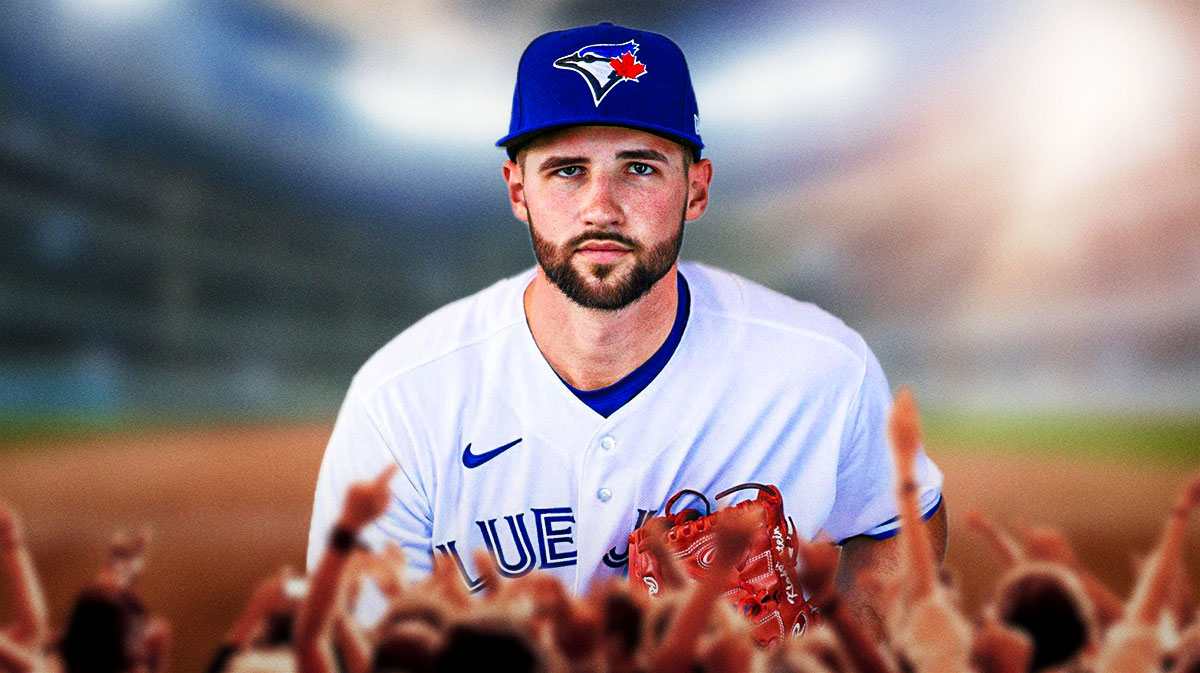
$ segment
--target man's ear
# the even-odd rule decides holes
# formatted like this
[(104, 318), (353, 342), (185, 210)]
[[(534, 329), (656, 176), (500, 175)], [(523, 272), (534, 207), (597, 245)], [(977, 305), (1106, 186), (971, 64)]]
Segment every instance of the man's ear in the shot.
[(510, 202), (514, 216), (522, 222), (529, 223), (528, 207), (525, 201), (523, 183), (523, 170), (515, 161), (509, 160), (504, 162), (502, 169), (503, 177), (507, 185)]
[(705, 212), (708, 203), (709, 189), (713, 174), (712, 165), (710, 159), (702, 159), (691, 164), (688, 169), (688, 194), (685, 213), (685, 221), (691, 221), (697, 219)]

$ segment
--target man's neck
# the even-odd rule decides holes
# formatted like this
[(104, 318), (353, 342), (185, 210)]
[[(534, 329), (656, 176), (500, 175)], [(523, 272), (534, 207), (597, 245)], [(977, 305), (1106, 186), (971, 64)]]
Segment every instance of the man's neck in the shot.
[(573, 302), (546, 277), (540, 267), (524, 294), (524, 305), (527, 322), (537, 346), (547, 361), (562, 379), (572, 386), (582, 390), (594, 390), (617, 382), (651, 357), (664, 342), (672, 329), (678, 304), (677, 267), (673, 267), (646, 294), (625, 308), (611, 311), (584, 308)]

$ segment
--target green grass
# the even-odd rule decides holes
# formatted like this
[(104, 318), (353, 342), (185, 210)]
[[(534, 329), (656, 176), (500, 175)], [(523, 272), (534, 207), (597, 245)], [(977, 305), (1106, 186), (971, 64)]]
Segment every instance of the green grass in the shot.
[[(1174, 416), (1052, 413), (1048, 412), (1006, 413), (975, 413), (942, 411), (923, 412), (926, 445), (934, 455), (940, 452), (994, 452), (1067, 456), (1118, 461), (1164, 462), (1200, 466), (1200, 415)], [(0, 452), (18, 446), (37, 445), (49, 440), (120, 436), (124, 434), (258, 426), (332, 419), (330, 414), (303, 413), (235, 416), (199, 413), (190, 415), (141, 413), (120, 415), (94, 415), (60, 414), (0, 416)]]
[(13, 416), (0, 416), (0, 447), (7, 447), (17, 444), (24, 444), (32, 441), (116, 433), (134, 426), (126, 426), (126, 422), (116, 416), (97, 414), (25, 414)]
[(924, 414), (925, 444), (933, 451), (990, 451), (1023, 454), (1057, 455), (1120, 461), (1166, 462), (1200, 466), (1200, 415), (1169, 415), (1032, 412), (1017, 413), (1009, 412), (991, 414), (938, 411)]
[(72, 440), (84, 438), (107, 438), (138, 434), (153, 434), (176, 431), (198, 431), (237, 427), (252, 427), (307, 423), (315, 421), (332, 421), (331, 413), (297, 412), (293, 413), (281, 412), (266, 414), (217, 414), (210, 412), (159, 414), (150, 412), (119, 414), (89, 414), (63, 413), (0, 415), (0, 451), (9, 451), (19, 448), (36, 448), (40, 445), (60, 440)]

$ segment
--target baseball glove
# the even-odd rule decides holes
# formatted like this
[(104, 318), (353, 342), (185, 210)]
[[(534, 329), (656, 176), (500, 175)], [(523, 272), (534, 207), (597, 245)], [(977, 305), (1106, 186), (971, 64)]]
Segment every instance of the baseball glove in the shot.
[[(781, 494), (776, 486), (753, 483), (746, 483), (727, 489), (716, 496), (717, 500), (750, 487), (759, 490), (757, 497), (713, 512), (705, 495), (690, 489), (685, 489), (673, 495), (667, 502), (663, 516), (654, 517), (630, 534), (628, 565), (630, 583), (653, 596), (658, 593), (666, 570), (655, 556), (653, 548), (666, 549), (677, 559), (680, 567), (694, 580), (704, 574), (712, 559), (716, 544), (713, 530), (733, 511), (746, 511), (758, 524), (750, 541), (736, 565), (737, 575), (724, 595), (752, 621), (753, 634), (760, 644), (767, 645), (790, 635), (800, 635), (817, 619), (815, 611), (803, 598), (789, 571), (795, 568), (798, 557), (798, 541), (790, 519), (785, 518)], [(705, 514), (691, 508), (676, 513), (671, 511), (677, 499), (685, 493), (696, 495), (704, 502)], [(664, 537), (656, 541), (648, 537), (657, 533)]]

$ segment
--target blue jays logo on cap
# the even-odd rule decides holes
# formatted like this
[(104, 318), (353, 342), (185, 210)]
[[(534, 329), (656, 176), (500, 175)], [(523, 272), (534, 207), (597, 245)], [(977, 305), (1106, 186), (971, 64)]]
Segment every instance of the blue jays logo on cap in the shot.
[[(653, 133), (685, 145), (698, 161), (703, 144), (697, 128), (698, 110), (686, 62), (681, 49), (666, 37), (652, 32), (603, 23), (543, 34), (531, 42), (519, 60), (509, 131), (497, 144), (507, 149), (510, 159), (515, 159), (520, 148), (541, 134), (567, 127), (581, 125), (623, 126)], [(580, 86), (580, 78), (588, 89)]]
[(591, 91), (596, 107), (615, 86), (625, 81), (636, 82), (646, 71), (646, 66), (636, 59), (639, 44), (632, 39), (622, 44), (595, 44), (587, 46), (554, 61), (554, 67), (577, 72), (584, 79)]

